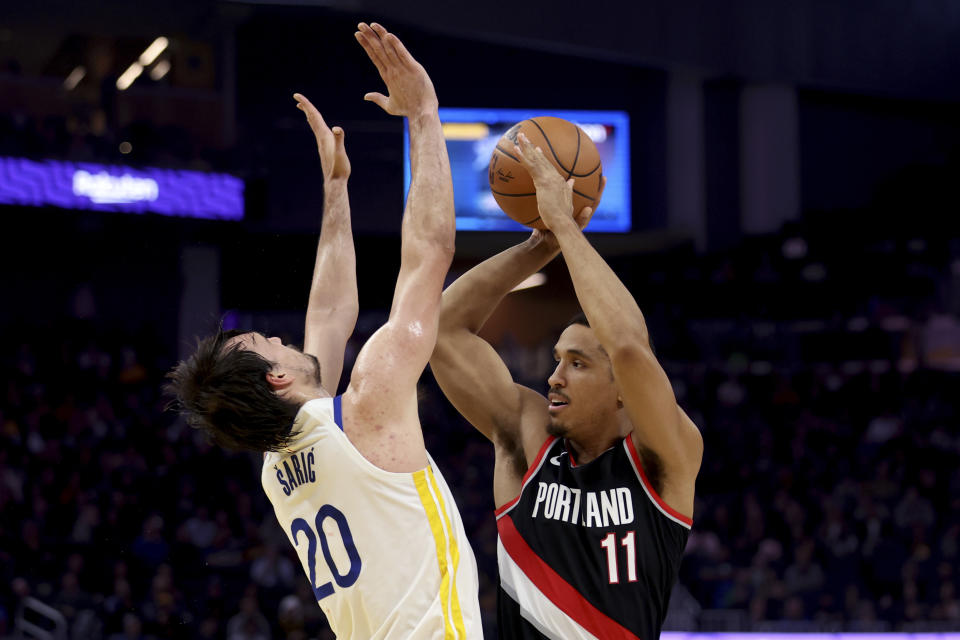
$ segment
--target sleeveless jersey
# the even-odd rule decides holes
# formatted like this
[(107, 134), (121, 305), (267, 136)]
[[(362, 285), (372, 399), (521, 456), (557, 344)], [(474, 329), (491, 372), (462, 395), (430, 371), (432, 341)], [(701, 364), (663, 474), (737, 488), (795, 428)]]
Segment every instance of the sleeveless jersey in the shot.
[(524, 477), (520, 495), (497, 510), (499, 579), (498, 621), (500, 637), (512, 639), (658, 639), (692, 521), (665, 504), (649, 482), (630, 436), (585, 465), (576, 465), (563, 440), (549, 437)]
[(335, 634), (341, 638), (368, 639), (482, 639), (476, 562), (451, 493), (431, 457), (427, 468), (411, 473), (393, 473), (378, 468), (361, 455), (343, 432), (339, 397), (311, 400), (302, 406), (294, 422), (295, 441), (285, 451), (266, 453), (261, 480), (278, 520), (298, 554), (320, 606)]

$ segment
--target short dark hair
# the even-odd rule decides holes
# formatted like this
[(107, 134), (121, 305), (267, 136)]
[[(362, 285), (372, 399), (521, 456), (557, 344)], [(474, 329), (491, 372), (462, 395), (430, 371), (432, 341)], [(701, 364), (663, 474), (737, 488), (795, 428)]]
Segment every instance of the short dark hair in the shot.
[(280, 450), (293, 440), (292, 426), (300, 406), (277, 395), (265, 377), (273, 368), (274, 364), (256, 352), (244, 349), (239, 344), (226, 346), (229, 339), (246, 332), (238, 330), (224, 332), (221, 327), (216, 334), (200, 341), (194, 354), (177, 365), (167, 376), (170, 381), (164, 390), (174, 398), (173, 406), (184, 415), (189, 425), (206, 433), (213, 442), (227, 449), (262, 452)]
[[(573, 325), (577, 324), (592, 328), (584, 312), (579, 312), (569, 319), (564, 328), (565, 329)], [(655, 350), (652, 338), (648, 332), (647, 338), (651, 350), (656, 356), (656, 350)]]
[(584, 312), (579, 312), (569, 319), (564, 328), (577, 324), (583, 325), (590, 328), (590, 324)]

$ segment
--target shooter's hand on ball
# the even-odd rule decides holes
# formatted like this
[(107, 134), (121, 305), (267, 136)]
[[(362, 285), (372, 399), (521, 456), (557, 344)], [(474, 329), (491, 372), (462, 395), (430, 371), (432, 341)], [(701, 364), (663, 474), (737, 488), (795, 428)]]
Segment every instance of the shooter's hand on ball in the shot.
[(366, 93), (364, 99), (376, 103), (389, 114), (410, 117), (435, 114), (438, 108), (438, 102), (432, 82), (424, 68), (411, 55), (399, 39), (376, 22), (371, 24), (360, 23), (354, 35), (378, 70), (388, 90), (387, 96), (377, 92)]
[[(534, 247), (542, 245), (554, 252), (560, 251), (559, 243), (551, 230), (547, 229), (534, 229), (529, 239), (529, 246)], [(574, 215), (574, 219), (581, 230), (585, 228), (589, 222), (593, 214), (593, 210), (589, 207), (585, 207), (578, 213)]]
[(344, 146), (344, 130), (338, 126), (329, 128), (320, 113), (303, 94), (295, 93), (294, 98), (297, 102), (297, 108), (304, 112), (317, 141), (318, 148), (325, 185), (329, 185), (334, 180), (341, 180), (346, 181), (351, 172), (351, 165)]
[[(565, 181), (557, 170), (547, 159), (539, 147), (534, 147), (524, 133), (518, 135), (518, 144), (513, 149), (533, 180), (537, 196), (538, 209), (542, 220), (549, 230), (555, 230), (563, 224), (576, 224), (581, 230), (585, 227), (593, 213), (594, 208), (586, 207), (574, 215), (573, 206), (573, 179)], [(599, 202), (606, 179), (603, 177), (603, 186), (597, 200)], [(543, 240), (550, 241), (546, 233)]]

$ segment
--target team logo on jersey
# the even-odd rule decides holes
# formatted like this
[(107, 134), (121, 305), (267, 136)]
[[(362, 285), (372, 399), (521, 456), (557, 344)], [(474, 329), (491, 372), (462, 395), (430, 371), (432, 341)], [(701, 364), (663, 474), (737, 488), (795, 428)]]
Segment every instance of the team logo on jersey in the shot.
[(561, 453), (549, 459), (550, 463), (554, 465), (555, 466), (560, 466), (560, 458), (568, 453), (566, 451), (562, 451)]
[(634, 519), (633, 499), (629, 488), (623, 487), (600, 491), (584, 491), (557, 483), (539, 482), (536, 498), (531, 517), (538, 517), (576, 524), (587, 527), (607, 527), (632, 523)]

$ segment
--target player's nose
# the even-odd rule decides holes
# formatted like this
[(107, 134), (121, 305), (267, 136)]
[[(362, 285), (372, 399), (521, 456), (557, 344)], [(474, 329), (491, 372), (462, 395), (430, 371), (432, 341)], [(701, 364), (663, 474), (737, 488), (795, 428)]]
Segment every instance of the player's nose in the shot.
[(558, 363), (556, 367), (548, 379), (548, 385), (551, 387), (564, 387), (565, 383), (562, 375), (561, 374), (561, 369), (562, 363)]

